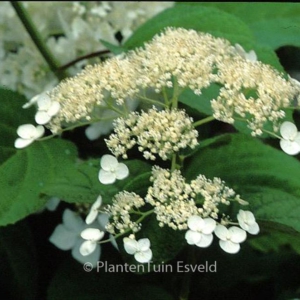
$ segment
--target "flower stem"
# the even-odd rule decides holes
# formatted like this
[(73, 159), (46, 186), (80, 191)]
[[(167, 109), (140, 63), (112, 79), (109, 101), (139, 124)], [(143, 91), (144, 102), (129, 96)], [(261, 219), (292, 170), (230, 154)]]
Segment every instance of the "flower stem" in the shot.
[(216, 119), (212, 116), (209, 116), (205, 118), (200, 120), (193, 123), (193, 126), (196, 127), (212, 121)]
[(174, 78), (173, 87), (173, 96), (171, 100), (172, 108), (175, 109), (178, 107), (178, 97), (180, 93), (180, 89), (176, 78)]
[(58, 67), (59, 72), (60, 71), (65, 70), (74, 65), (78, 62), (83, 60), (95, 57), (98, 57), (102, 55), (110, 53), (110, 50), (100, 50), (102, 51), (98, 51), (91, 53), (78, 57), (75, 59), (65, 64)]
[(10, 2), (19, 18), (36, 46), (41, 54), (44, 58), (49, 66), (51, 70), (59, 80), (61, 80), (69, 76), (68, 75), (65, 71), (60, 71), (59, 69), (59, 65), (54, 57), (44, 42), (41, 36), (29, 15), (21, 2), (17, 1), (10, 1)]
[[(179, 300), (189, 300), (190, 286), (192, 276), (192, 272), (190, 270), (189, 272), (185, 272), (184, 275), (182, 282), (181, 287), (179, 298)], [(195, 263), (195, 247), (188, 247), (187, 256), (187, 264), (190, 265), (194, 265)]]

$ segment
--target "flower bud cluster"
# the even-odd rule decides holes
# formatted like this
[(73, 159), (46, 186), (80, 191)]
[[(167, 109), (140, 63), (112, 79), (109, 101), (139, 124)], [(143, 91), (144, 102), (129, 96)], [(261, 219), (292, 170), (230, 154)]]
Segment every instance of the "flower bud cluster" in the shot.
[(106, 209), (107, 212), (110, 216), (110, 222), (106, 226), (107, 231), (112, 234), (123, 233), (128, 230), (132, 230), (134, 233), (140, 230), (141, 224), (137, 223), (132, 219), (130, 214), (134, 212), (134, 210), (139, 208), (146, 204), (141, 197), (136, 194), (132, 192), (123, 191), (116, 194), (112, 202), (112, 205), (108, 205)]
[(106, 142), (107, 145), (111, 152), (116, 156), (122, 156), (125, 160), (127, 157), (126, 151), (130, 149), (135, 145), (138, 145), (138, 149), (146, 159), (155, 160), (157, 155), (164, 160), (166, 160), (170, 158), (172, 154), (177, 152), (181, 149), (188, 147), (193, 148), (198, 144), (197, 140), (198, 132), (194, 129), (192, 124), (193, 120), (182, 110), (166, 110), (158, 111), (154, 108), (146, 112), (133, 112), (126, 118), (120, 118), (115, 121), (114, 132)]

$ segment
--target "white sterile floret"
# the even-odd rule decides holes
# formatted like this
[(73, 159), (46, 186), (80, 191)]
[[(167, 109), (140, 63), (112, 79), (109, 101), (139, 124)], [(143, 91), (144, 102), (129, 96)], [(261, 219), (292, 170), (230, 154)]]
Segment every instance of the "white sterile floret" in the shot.
[(38, 110), (35, 116), (35, 121), (39, 124), (43, 125), (47, 123), (51, 120), (51, 118), (57, 114), (60, 109), (60, 103), (56, 101), (53, 101), (46, 93), (42, 93), (42, 94), (36, 96), (37, 98), (36, 102), (38, 107)]
[(115, 156), (109, 155), (104, 155), (101, 159), (100, 163), (101, 167), (99, 174), (99, 181), (103, 184), (110, 184), (115, 183), (116, 179), (120, 180), (124, 179), (129, 175), (129, 171), (127, 166), (123, 163), (119, 163)]
[(257, 61), (257, 56), (254, 50), (252, 50), (247, 53), (244, 49), (240, 44), (235, 44), (235, 49), (236, 51), (239, 55), (247, 60), (254, 62)]
[(102, 203), (102, 198), (100, 194), (97, 199), (91, 207), (90, 211), (85, 220), (86, 224), (91, 224), (97, 217), (99, 212), (98, 208), (99, 209)]
[(45, 208), (50, 211), (55, 211), (59, 204), (60, 203), (60, 199), (57, 197), (51, 197), (47, 202), (45, 205)]
[(249, 211), (239, 210), (237, 217), (240, 227), (251, 234), (258, 234), (260, 230), (259, 227), (259, 226), (256, 222), (255, 218), (252, 212)]
[[(87, 225), (77, 213), (70, 210), (66, 209), (63, 214), (63, 223), (58, 225), (48, 240), (58, 248), (62, 250), (71, 250), (72, 255), (74, 259), (83, 264), (89, 262), (95, 265), (100, 258), (101, 252), (101, 248), (99, 244), (97, 244), (95, 250), (89, 255), (85, 256), (81, 254), (80, 249), (84, 240), (81, 236), (82, 231), (87, 228)], [(98, 222), (94, 222), (91, 226), (95, 227), (99, 226)]]
[(17, 130), (17, 133), (19, 137), (15, 141), (14, 146), (19, 149), (24, 148), (39, 138), (43, 135), (45, 131), (44, 127), (39, 125), (35, 127), (34, 125), (30, 124), (25, 124), (20, 126), (19, 126)]
[(152, 252), (150, 248), (150, 241), (148, 238), (144, 238), (137, 241), (136, 240), (131, 238), (126, 237), (123, 239), (125, 251), (129, 254), (134, 255), (135, 259), (139, 262), (142, 263), (146, 263), (150, 261), (152, 257)]
[(187, 231), (185, 235), (188, 244), (193, 245), (204, 248), (209, 246), (212, 242), (213, 238), (212, 232), (213, 232), (216, 226), (216, 221), (211, 218), (206, 218), (202, 219), (200, 216), (192, 215), (188, 220), (188, 226), (190, 230)]
[(86, 240), (80, 247), (79, 252), (84, 256), (86, 256), (94, 252), (95, 251), (98, 244), (97, 242), (103, 238), (105, 233), (96, 228), (87, 228), (81, 232), (81, 237)]
[(296, 125), (291, 122), (287, 121), (286, 121), (284, 122), (283, 122), (280, 128), (280, 131), (282, 138), (280, 141), (280, 145), (283, 151), (290, 155), (295, 155), (299, 153), (300, 151), (300, 132), (298, 132)]
[(228, 229), (225, 226), (221, 225), (217, 225), (214, 232), (215, 232), (216, 236), (220, 239), (219, 244), (220, 246), (225, 252), (233, 254), (237, 253), (240, 249), (240, 243), (244, 241), (245, 241), (246, 237), (247, 236), (245, 231), (239, 227), (233, 226)]

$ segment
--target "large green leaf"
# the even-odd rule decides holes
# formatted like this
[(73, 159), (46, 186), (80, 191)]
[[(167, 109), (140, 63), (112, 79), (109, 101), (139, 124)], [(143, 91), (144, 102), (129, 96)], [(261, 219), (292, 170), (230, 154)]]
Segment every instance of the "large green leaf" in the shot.
[(134, 34), (124, 43), (123, 47), (132, 48), (143, 45), (142, 44), (146, 41), (150, 40), (153, 36), (161, 31), (166, 27), (180, 27), (188, 29), (194, 29), (198, 31), (208, 32), (215, 36), (225, 38), (234, 43), (240, 43), (245, 42), (250, 44), (253, 40), (253, 36), (246, 24), (234, 16), (215, 8), (211, 8), (202, 6), (196, 7), (198, 6), (193, 7), (189, 5), (184, 5), (182, 6), (175, 6), (164, 11), (148, 21), (136, 30)]
[(199, 174), (203, 174), (210, 178), (219, 177), (224, 180), (231, 187), (240, 193), (243, 199), (250, 202), (249, 210), (253, 211), (256, 217), (261, 221), (267, 222), (271, 228), (280, 230), (289, 234), (293, 231), (300, 232), (300, 224), (299, 220), (300, 208), (300, 164), (298, 160), (251, 137), (239, 134), (228, 134), (212, 140), (202, 143), (202, 147), (198, 151), (187, 163), (186, 175), (188, 179), (194, 178)]
[(128, 166), (130, 174), (126, 179), (118, 181), (118, 180), (113, 184), (106, 185), (99, 183), (98, 174), (100, 170), (100, 159), (91, 159), (72, 166), (64, 171), (65, 172), (59, 176), (54, 177), (42, 188), (42, 192), (49, 196), (54, 195), (67, 202), (74, 203), (93, 203), (99, 194), (101, 195), (104, 203), (111, 203), (113, 196), (123, 189), (132, 182), (134, 182), (143, 187), (144, 182), (140, 181), (137, 182), (136, 176), (143, 176), (144, 172), (149, 179), (148, 173), (152, 167), (148, 164), (139, 160), (133, 160), (123, 161)]
[(242, 20), (249, 26), (259, 43), (273, 48), (274, 50), (282, 46), (286, 46), (287, 45), (300, 47), (300, 41), (299, 37), (300, 31), (300, 3), (271, 3), (267, 2), (263, 3), (258, 3), (244, 2), (240, 3), (232, 2), (208, 2), (206, 3), (194, 3), (194, 5), (207, 6), (221, 9), (238, 17)]
[(72, 143), (58, 139), (54, 139), (42, 142), (36, 142), (27, 148), (18, 151), (1, 165), (0, 170), (0, 188), (1, 192), (0, 209), (0, 225), (4, 225), (11, 224), (41, 209), (45, 203), (46, 199), (40, 195), (42, 188), (51, 180), (57, 176), (62, 177), (68, 168), (74, 165), (77, 154), (75, 147)]
[(16, 133), (18, 126), (23, 124), (30, 123), (34, 122), (34, 108), (24, 109), (23, 110), (22, 106), (26, 101), (25, 97), (15, 92), (6, 89), (0, 88), (0, 102), (1, 106), (0, 113), (0, 121), (1, 119), (0, 128), (0, 164), (2, 163), (17, 151), (14, 147), (14, 142), (17, 137), (17, 133)]

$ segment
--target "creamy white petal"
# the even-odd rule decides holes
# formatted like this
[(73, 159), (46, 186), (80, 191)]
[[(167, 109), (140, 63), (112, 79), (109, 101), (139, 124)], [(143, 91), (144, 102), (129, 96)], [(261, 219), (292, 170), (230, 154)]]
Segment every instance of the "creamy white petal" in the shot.
[(233, 254), (237, 253), (240, 249), (240, 245), (238, 243), (234, 243), (230, 241), (226, 241), (220, 240), (219, 243), (220, 246), (225, 252)]
[(39, 111), (38, 111), (35, 116), (35, 120), (37, 124), (43, 125), (47, 123), (51, 120), (51, 116), (45, 111), (41, 111), (43, 110)]
[(280, 139), (280, 146), (284, 152), (290, 155), (297, 155), (300, 151), (300, 144), (295, 141), (291, 141), (282, 139), (281, 141)]
[(34, 125), (30, 124), (23, 124), (18, 127), (17, 132), (18, 136), (24, 139), (30, 139), (34, 137), (36, 133), (36, 129)]
[(126, 237), (123, 239), (124, 247), (125, 251), (129, 254), (133, 254), (137, 252), (138, 250), (138, 245), (137, 241)]
[(105, 233), (96, 228), (86, 228), (81, 232), (81, 236), (82, 238), (87, 240), (98, 241), (103, 238), (104, 234)]
[(206, 247), (210, 246), (213, 240), (213, 235), (211, 234), (202, 234), (201, 238), (196, 244), (195, 242), (196, 246), (203, 248), (207, 248)]
[(223, 225), (217, 225), (214, 231), (214, 232), (218, 238), (225, 241), (226, 239), (227, 241), (227, 237), (229, 233), (227, 228)]
[(52, 117), (54, 116), (59, 112), (60, 108), (60, 103), (56, 101), (53, 101), (51, 104), (51, 105), (47, 111), (48, 115)]
[(116, 177), (117, 179), (121, 180), (126, 178), (129, 174), (129, 170), (127, 166), (123, 163), (119, 163), (115, 171)]
[(88, 139), (92, 141), (97, 139), (102, 135), (102, 131), (101, 127), (95, 125), (98, 125), (98, 123), (94, 123), (96, 124), (93, 124), (87, 127), (85, 131), (85, 134)]
[(58, 248), (62, 250), (69, 250), (74, 246), (76, 241), (78, 237), (77, 234), (65, 227), (63, 224), (59, 224), (55, 229), (51, 236), (50, 235), (49, 241), (53, 244)]
[(294, 123), (287, 121), (286, 121), (282, 123), (280, 127), (280, 133), (284, 139), (292, 139), (296, 137), (298, 131), (296, 125)]
[(115, 170), (119, 164), (117, 158), (109, 154), (107, 154), (102, 156), (100, 164), (103, 169), (107, 171), (111, 171), (113, 169)]
[(34, 139), (37, 139), (41, 137), (41, 135), (42, 137), (45, 131), (45, 128), (43, 126), (39, 125), (37, 127), (36, 125), (36, 130), (35, 134)]
[(97, 219), (99, 224), (99, 228), (103, 231), (107, 231), (106, 230), (105, 226), (108, 224), (109, 220), (109, 214), (105, 213), (101, 213), (99, 214)]
[(100, 169), (99, 174), (99, 178), (98, 176), (99, 181), (103, 184), (111, 184), (115, 182), (116, 181), (116, 177), (115, 173), (110, 172), (103, 169)]
[(79, 251), (81, 255), (85, 256), (89, 255), (95, 251), (97, 245), (96, 242), (91, 241), (87, 240), (89, 241), (84, 241), (81, 246), (80, 245)]
[(96, 200), (93, 204), (91, 208), (94, 209), (96, 209), (100, 208), (101, 204), (102, 206), (102, 197), (103, 196), (99, 195)]
[(242, 229), (238, 227), (234, 226), (233, 226), (228, 229), (229, 233), (230, 231), (231, 236), (230, 240), (235, 243), (240, 243), (244, 241), (245, 241), (246, 237), (247, 237), (246, 232)]
[(255, 235), (259, 233), (260, 229), (258, 224), (256, 223), (254, 223), (250, 225), (247, 231), (251, 234)]
[(216, 221), (211, 218), (205, 218), (204, 220), (204, 224), (202, 229), (202, 233), (207, 234), (211, 234), (214, 230), (216, 227)]
[(38, 94), (37, 105), (39, 110), (48, 110), (50, 107), (52, 103), (52, 101), (50, 97), (44, 93), (43, 93), (39, 95)]
[(82, 230), (83, 230), (85, 225), (81, 217), (77, 214), (69, 209), (65, 209), (65, 210), (62, 217), (64, 225), (70, 230), (71, 230), (75, 232), (79, 235)]
[(152, 258), (152, 253), (151, 249), (148, 249), (148, 250), (140, 252), (135, 253), (134, 256), (137, 261), (141, 263), (145, 263), (149, 262)]
[(98, 244), (97, 244), (95, 249), (91, 254), (84, 256), (81, 254), (79, 250), (84, 240), (80, 238), (80, 239), (77, 240), (75, 245), (72, 250), (72, 253), (71, 253), (74, 259), (83, 264), (87, 262), (89, 262), (95, 267), (97, 266), (97, 262), (100, 260), (101, 252), (101, 246)]
[(186, 239), (188, 244), (193, 245), (197, 243), (201, 240), (202, 234), (196, 231), (190, 230), (188, 230), (185, 235), (185, 239)]
[(86, 224), (90, 225), (90, 224), (94, 222), (94, 221), (97, 217), (98, 215), (98, 211), (94, 210), (90, 210), (90, 211), (85, 220)]
[(138, 249), (141, 251), (145, 251), (149, 249), (150, 247), (150, 240), (147, 238), (143, 238), (137, 241), (138, 243)]
[(27, 139), (17, 138), (14, 143), (15, 148), (21, 149), (26, 147), (32, 143), (33, 141), (34, 143), (34, 139)]
[(204, 222), (202, 218), (199, 216), (194, 215), (190, 217), (189, 218), (187, 223), (189, 228), (194, 231), (198, 231), (200, 229), (204, 226)]
[(56, 209), (60, 202), (60, 199), (57, 197), (51, 197), (47, 202), (45, 205), (46, 208), (50, 211), (54, 211)]

